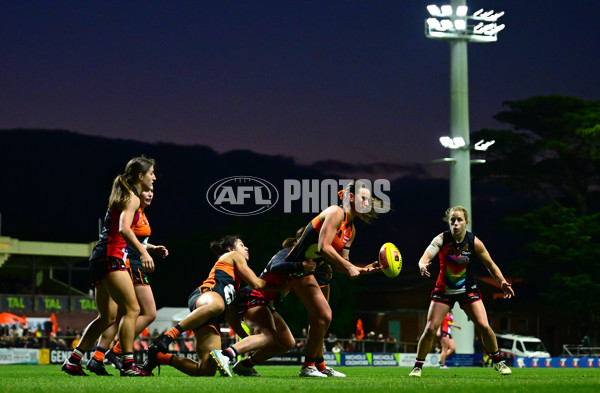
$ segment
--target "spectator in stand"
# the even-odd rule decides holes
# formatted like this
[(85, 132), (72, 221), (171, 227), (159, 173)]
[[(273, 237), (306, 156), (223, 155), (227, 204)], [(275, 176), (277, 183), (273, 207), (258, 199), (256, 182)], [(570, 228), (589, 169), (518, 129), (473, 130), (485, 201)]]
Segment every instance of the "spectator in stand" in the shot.
[(387, 352), (397, 352), (397, 341), (395, 337), (391, 334), (389, 334), (386, 340), (387, 344)]
[(334, 346), (336, 345), (337, 341), (337, 337), (333, 332), (329, 332), (326, 340), (325, 345), (327, 351), (331, 352)]
[(348, 342), (344, 351), (347, 352), (355, 352), (356, 350), (356, 346), (355, 341), (354, 339), (350, 339)]
[(332, 349), (331, 351), (334, 353), (340, 353), (344, 351), (344, 349), (341, 344), (340, 342), (336, 342), (336, 343)]

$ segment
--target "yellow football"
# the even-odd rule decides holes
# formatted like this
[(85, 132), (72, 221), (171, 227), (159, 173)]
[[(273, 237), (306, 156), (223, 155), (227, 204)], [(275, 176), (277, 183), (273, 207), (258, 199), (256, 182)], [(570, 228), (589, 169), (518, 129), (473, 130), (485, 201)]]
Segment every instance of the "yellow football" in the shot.
[(402, 266), (402, 258), (400, 253), (397, 247), (393, 243), (387, 242), (380, 248), (378, 260), (384, 274), (390, 278), (394, 278), (400, 273)]

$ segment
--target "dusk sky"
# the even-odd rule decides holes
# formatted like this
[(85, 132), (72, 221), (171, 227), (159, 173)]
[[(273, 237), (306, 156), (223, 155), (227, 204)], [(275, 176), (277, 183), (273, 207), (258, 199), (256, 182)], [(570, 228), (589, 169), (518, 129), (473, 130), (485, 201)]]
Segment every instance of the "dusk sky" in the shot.
[[(55, 1), (3, 0), (0, 4), (0, 129), (17, 128), (65, 129), (87, 134), (155, 142), (207, 145), (221, 152), (243, 148), (262, 153), (292, 156), (302, 163), (331, 159), (346, 161), (430, 164), (431, 160), (447, 155), (437, 139), (449, 132), (449, 43), (427, 39), (423, 32), (429, 1), (374, 0), (202, 1)], [(469, 45), (470, 131), (499, 126), (491, 117), (503, 109), (502, 102), (550, 94), (566, 95), (598, 100), (600, 60), (598, 19), (600, 4), (597, 0), (508, 1), (468, 0), (469, 14), (480, 8), (506, 11), (500, 22), (507, 26), (496, 43)]]

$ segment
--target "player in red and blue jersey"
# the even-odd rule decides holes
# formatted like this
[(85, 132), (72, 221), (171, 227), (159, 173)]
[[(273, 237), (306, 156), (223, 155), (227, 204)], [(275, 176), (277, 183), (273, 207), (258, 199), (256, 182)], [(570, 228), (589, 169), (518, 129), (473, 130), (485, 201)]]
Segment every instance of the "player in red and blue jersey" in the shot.
[[(275, 287), (286, 288), (282, 291), (259, 290), (247, 287), (241, 289), (237, 301), (237, 315), (230, 315), (228, 319), (230, 325), (242, 340), (222, 351), (231, 363), (240, 354), (254, 352), (251, 356), (237, 362), (232, 369), (234, 373), (243, 376), (259, 376), (254, 367), (270, 358), (284, 353), (295, 347), (295, 340), (285, 321), (277, 311), (277, 308), (289, 290), (289, 282), (292, 275), (315, 271), (316, 263), (312, 260), (308, 259), (301, 262), (290, 262), (285, 259), (291, 250), (296, 238), (289, 238), (284, 241), (284, 248), (273, 256), (259, 277)], [(242, 319), (250, 331), (251, 336), (243, 329), (240, 323)]]
[(451, 332), (454, 327), (461, 329), (461, 326), (455, 323), (453, 315), (451, 309), (445, 317), (439, 330), (440, 341), (441, 345), (440, 362), (440, 369), (448, 369), (448, 366), (446, 364), (446, 360), (449, 356), (455, 352), (456, 347)]
[(472, 264), (475, 259), (479, 259), (487, 269), (490, 274), (497, 280), (506, 298), (514, 297), (514, 291), (492, 259), (484, 244), (472, 233), (467, 231), (468, 219), (468, 212), (463, 206), (455, 206), (446, 211), (445, 220), (449, 226), (449, 230), (435, 237), (425, 251), (418, 264), (421, 275), (425, 277), (431, 276), (428, 270), (433, 258), (438, 255), (440, 262), (440, 270), (435, 288), (432, 293), (427, 323), (418, 343), (416, 362), (410, 376), (420, 377), (423, 363), (427, 354), (430, 350), (437, 331), (447, 313), (457, 302), (474, 324), (480, 335), (484, 346), (491, 355), (494, 363), (494, 368), (505, 376), (512, 372), (500, 358), (496, 337), (488, 322), (487, 314), (472, 270)]
[[(140, 308), (140, 314), (136, 320), (135, 331), (136, 338), (156, 317), (156, 305), (148, 275), (141, 260), (141, 254), (129, 245), (127, 251), (126, 266), (133, 282), (135, 292)], [(120, 316), (102, 335), (92, 358), (88, 361), (87, 369), (98, 375), (109, 375), (104, 366), (104, 358), (108, 360), (118, 369), (122, 369), (122, 350), (120, 340), (115, 344), (113, 348), (107, 351), (114, 339), (118, 330)], [(153, 189), (140, 192), (140, 207), (134, 217), (134, 221), (131, 228), (139, 242), (154, 256), (165, 259), (168, 255), (168, 249), (162, 245), (155, 245), (148, 242), (151, 234), (151, 228), (145, 210), (152, 202), (154, 194)]]
[(77, 347), (62, 366), (62, 371), (75, 376), (87, 376), (80, 364), (84, 353), (90, 350), (98, 338), (116, 319), (118, 309), (123, 312), (119, 334), (123, 349), (123, 366), (120, 376), (150, 376), (154, 375), (137, 367), (133, 359), (133, 342), (135, 338), (135, 323), (140, 311), (132, 281), (126, 269), (127, 246), (131, 246), (141, 254), (141, 260), (145, 269), (150, 272), (154, 270), (153, 259), (136, 237), (131, 228), (137, 222), (136, 213), (140, 206), (140, 192), (151, 189), (156, 178), (154, 174), (154, 160), (143, 157), (135, 157), (127, 163), (124, 174), (119, 175), (114, 179), (101, 235), (91, 254), (89, 265), (91, 280), (95, 288), (96, 304), (98, 308), (98, 317), (87, 326)]

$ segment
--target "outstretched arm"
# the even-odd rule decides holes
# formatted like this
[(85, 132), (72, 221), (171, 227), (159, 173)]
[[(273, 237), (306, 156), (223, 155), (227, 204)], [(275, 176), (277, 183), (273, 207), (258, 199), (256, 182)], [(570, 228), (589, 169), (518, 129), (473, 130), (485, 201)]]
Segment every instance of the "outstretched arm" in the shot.
[(428, 269), (431, 264), (431, 261), (440, 250), (443, 244), (443, 240), (442, 233), (434, 238), (424, 252), (418, 263), (419, 270), (421, 275), (425, 277), (430, 277), (430, 273)]
[(484, 265), (493, 278), (498, 281), (504, 293), (504, 298), (509, 298), (515, 295), (511, 285), (507, 282), (499, 268), (494, 262), (491, 257), (484, 244), (475, 236), (475, 252), (478, 257)]

